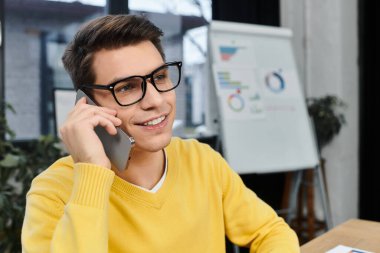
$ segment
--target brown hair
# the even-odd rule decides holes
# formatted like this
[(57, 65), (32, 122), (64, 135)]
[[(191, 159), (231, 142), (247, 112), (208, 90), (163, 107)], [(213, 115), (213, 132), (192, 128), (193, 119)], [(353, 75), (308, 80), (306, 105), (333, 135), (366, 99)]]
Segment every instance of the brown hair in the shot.
[(92, 84), (95, 80), (95, 74), (92, 68), (93, 57), (96, 52), (102, 49), (116, 49), (124, 46), (135, 45), (144, 41), (151, 41), (165, 60), (165, 56), (161, 44), (160, 36), (164, 35), (162, 31), (147, 19), (141, 16), (131, 15), (108, 15), (93, 20), (83, 25), (76, 34), (74, 38), (68, 45), (62, 57), (63, 64), (66, 70), (69, 74), (76, 90), (80, 84)]

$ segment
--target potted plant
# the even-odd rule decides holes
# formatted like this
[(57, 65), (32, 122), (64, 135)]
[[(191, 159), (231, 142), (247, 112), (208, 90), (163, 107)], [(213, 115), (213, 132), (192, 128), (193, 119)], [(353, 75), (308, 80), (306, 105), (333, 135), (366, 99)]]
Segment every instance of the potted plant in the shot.
[[(52, 136), (42, 136), (37, 140), (31, 141), (22, 147), (18, 147), (13, 140), (15, 135), (8, 125), (4, 114), (0, 112), (0, 252), (9, 253), (16, 253), (21, 252), (21, 229), (25, 211), (26, 198), (26, 194), (30, 187), (32, 179), (59, 157), (64, 155), (58, 144), (59, 142), (57, 138)], [(1, 104), (2, 108), (10, 110), (14, 112), (13, 108), (7, 104)]]
[(341, 110), (346, 107), (346, 104), (340, 99), (336, 96), (332, 95), (325, 95), (327, 96), (316, 98), (307, 98), (306, 103), (307, 101), (308, 112), (312, 119), (314, 124), (318, 147), (319, 151), (333, 140), (334, 137), (340, 132), (341, 128), (346, 122), (345, 117)]

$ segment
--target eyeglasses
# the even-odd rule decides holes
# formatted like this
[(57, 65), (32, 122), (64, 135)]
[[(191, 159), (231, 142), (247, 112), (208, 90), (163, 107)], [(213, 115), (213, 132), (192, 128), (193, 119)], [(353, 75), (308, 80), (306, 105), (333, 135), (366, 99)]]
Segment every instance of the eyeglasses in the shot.
[(136, 75), (124, 78), (120, 80), (114, 82), (108, 85), (92, 84), (86, 84), (80, 85), (79, 89), (96, 89), (109, 90), (112, 94), (116, 102), (121, 106), (128, 106), (136, 103), (142, 100), (146, 94), (147, 86), (147, 80), (151, 81), (150, 82), (158, 92), (166, 92), (170, 91), (174, 89), (179, 85), (181, 77), (181, 72), (182, 62), (169, 62), (159, 67), (153, 71), (149, 74), (144, 76), (140, 76)]

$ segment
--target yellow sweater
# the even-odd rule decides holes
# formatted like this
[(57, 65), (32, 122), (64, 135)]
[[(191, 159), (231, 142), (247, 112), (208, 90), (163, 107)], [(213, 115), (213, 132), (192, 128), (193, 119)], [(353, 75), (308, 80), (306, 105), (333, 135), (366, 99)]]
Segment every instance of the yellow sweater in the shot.
[(163, 252), (168, 253), (218, 253), (225, 252), (225, 234), (233, 242), (239, 245), (250, 247), (250, 252), (299, 252), (297, 237), (284, 221), (276, 215), (272, 208), (259, 199), (253, 192), (246, 188), (238, 175), (233, 172), (221, 156), (209, 147), (196, 141), (174, 138), (166, 149), (168, 168), (166, 179), (157, 193), (149, 193), (115, 176), (113, 171), (91, 164), (80, 163), (74, 164), (70, 156), (59, 160), (35, 179), (27, 196), (27, 204), (22, 233), (23, 252), (30, 253), (52, 252), (57, 253), (103, 253), (107, 252), (124, 253)]

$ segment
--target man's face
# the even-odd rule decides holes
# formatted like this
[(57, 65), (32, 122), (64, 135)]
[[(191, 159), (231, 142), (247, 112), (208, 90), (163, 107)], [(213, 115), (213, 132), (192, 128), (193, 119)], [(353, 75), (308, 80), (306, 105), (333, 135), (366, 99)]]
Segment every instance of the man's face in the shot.
[[(117, 117), (122, 120), (121, 128), (136, 140), (135, 150), (141, 150), (153, 152), (160, 150), (169, 144), (172, 134), (172, 126), (175, 118), (176, 106), (175, 107), (176, 97), (174, 91), (159, 93), (148, 80), (146, 93), (143, 99), (138, 103), (128, 106), (119, 106), (109, 91), (98, 90), (94, 90), (94, 99), (102, 106), (108, 107), (117, 110)], [(149, 40), (135, 45), (127, 46), (117, 49), (99, 51), (94, 55), (93, 68), (96, 77), (95, 84), (110, 84), (113, 80), (136, 75), (145, 76), (157, 68), (164, 64), (163, 60), (159, 52)]]

